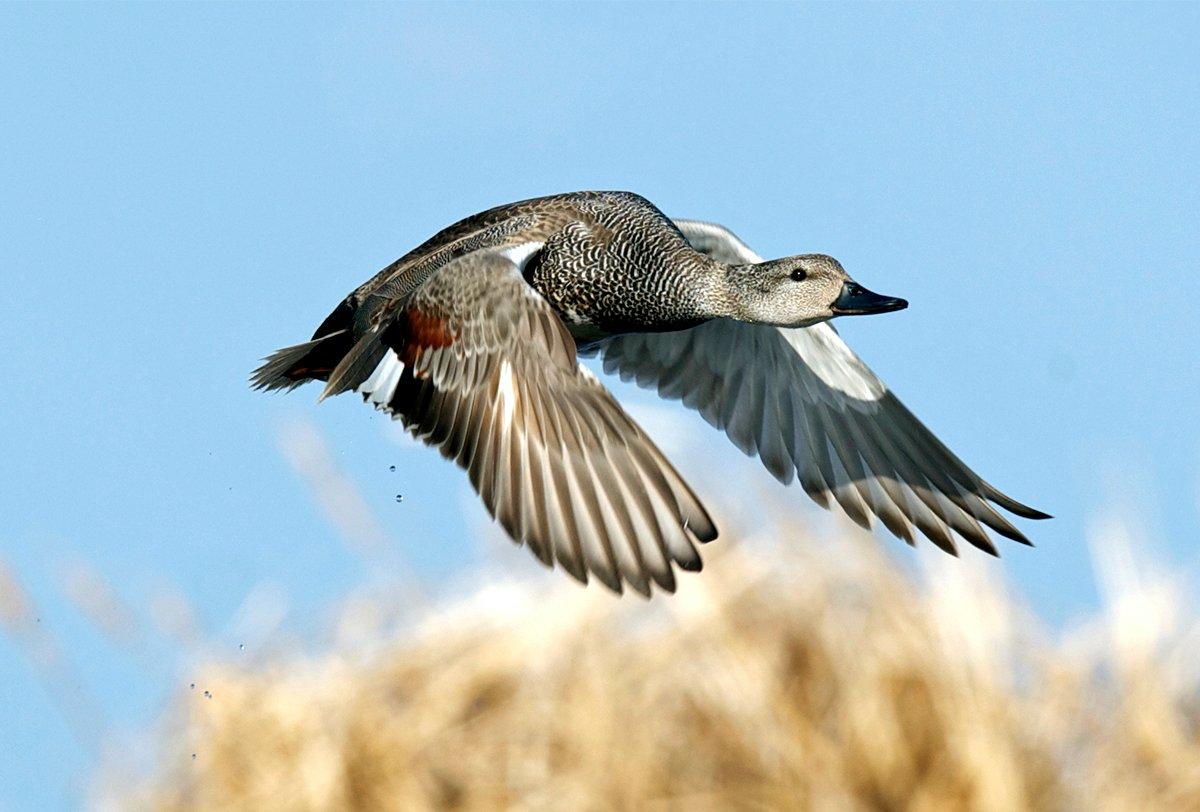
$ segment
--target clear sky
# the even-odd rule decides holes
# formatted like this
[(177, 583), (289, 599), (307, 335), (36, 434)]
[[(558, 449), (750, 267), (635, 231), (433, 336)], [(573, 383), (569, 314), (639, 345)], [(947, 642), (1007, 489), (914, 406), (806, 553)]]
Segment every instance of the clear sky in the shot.
[[(836, 255), (865, 286), (911, 300), (907, 312), (840, 324), (844, 336), (918, 414), (987, 479), (1059, 518), (1027, 528), (1038, 549), (1006, 548), (1003, 570), (1049, 622), (1062, 625), (1098, 605), (1084, 534), (1089, 520), (1109, 507), (1138, 510), (1155, 534), (1154, 556), (1191, 568), (1197, 534), (1200, 257), (1200, 5), (808, 6), (768, 5), (110, 6), (6, 4), (0, 13), (0, 555), (29, 591), (41, 622), (75, 662), (66, 690), (85, 693), (102, 724), (134, 730), (150, 722), (187, 677), (156, 642), (117, 652), (66, 600), (62, 572), (86, 561), (139, 613), (169, 584), (188, 597), (208, 637), (235, 647), (247, 595), (286, 594), (291, 629), (318, 627), (331, 603), (375, 572), (340, 543), (279, 449), (278, 434), (297, 419), (315, 423), (411, 568), (435, 586), (482, 560), (477, 528), (483, 515), (461, 474), (433, 453), (397, 444), (385, 421), (349, 397), (315, 407), (315, 390), (271, 397), (249, 391), (245, 376), (265, 352), (303, 339), (348, 290), (442, 226), (490, 205), (552, 192), (592, 188), (637, 190), (672, 215), (723, 221), (766, 256), (815, 251)], [(0, 809), (68, 806), (83, 799), (92, 756), (14, 638), (0, 636)], [(650, 414), (694, 445), (680, 462), (717, 513), (737, 510), (713, 471), (774, 485), (695, 416), (673, 405)]]

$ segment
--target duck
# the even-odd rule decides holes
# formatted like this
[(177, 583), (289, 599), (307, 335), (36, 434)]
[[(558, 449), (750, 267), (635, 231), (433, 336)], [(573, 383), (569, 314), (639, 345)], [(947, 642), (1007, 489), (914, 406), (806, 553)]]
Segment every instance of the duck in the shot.
[(959, 540), (997, 556), (991, 533), (1033, 546), (1001, 511), (1030, 520), (1050, 518), (986, 483), (916, 418), (838, 335), (831, 319), (899, 311), (908, 305), (904, 299), (873, 293), (850, 277), (836, 258), (815, 252), (766, 261), (723, 225), (669, 217), (643, 196), (625, 191), (581, 191), (529, 199), (488, 209), (452, 224), (393, 262), (348, 295), (318, 326), (310, 340), (272, 352), (250, 376), (255, 389), (288, 391), (311, 381), (324, 383), (320, 399), (353, 391), (464, 469), (487, 510), (514, 542), (525, 546), (547, 567), (557, 566), (584, 585), (593, 578), (615, 592), (674, 592), (677, 572), (702, 569), (698, 545), (717, 539), (718, 526), (692, 487), (581, 359), (598, 356), (603, 369), (693, 409), (785, 485), (796, 481), (812, 500), (869, 529), (875, 520), (912, 546), (918, 534), (955, 556)]

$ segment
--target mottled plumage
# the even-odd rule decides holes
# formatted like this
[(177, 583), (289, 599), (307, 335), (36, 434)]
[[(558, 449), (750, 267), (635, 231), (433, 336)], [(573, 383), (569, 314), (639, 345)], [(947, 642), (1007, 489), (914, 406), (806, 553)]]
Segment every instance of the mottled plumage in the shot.
[(722, 226), (670, 220), (645, 199), (627, 192), (581, 192), (524, 201), (488, 210), (452, 225), (390, 265), (346, 298), (306, 343), (278, 351), (252, 377), (256, 388), (289, 389), (311, 379), (326, 381), (323, 397), (354, 389), (464, 468), (487, 507), (514, 540), (527, 544), (543, 564), (557, 563), (582, 582), (591, 575), (618, 592), (626, 585), (647, 596), (652, 583), (674, 590), (673, 566), (700, 569), (695, 543), (715, 539), (718, 531), (699, 500), (650, 440), (576, 357), (577, 350), (602, 353), (605, 368), (685, 402), (786, 483), (797, 475), (804, 489), (823, 506), (835, 500), (852, 519), (868, 527), (872, 514), (911, 544), (915, 527), (942, 548), (955, 552), (953, 533), (994, 554), (984, 526), (1026, 544), (1026, 538), (988, 503), (1029, 518), (1045, 517), (984, 483), (918, 422), (824, 322), (836, 315), (897, 310), (905, 303), (863, 291), (829, 256), (807, 254), (766, 263)]

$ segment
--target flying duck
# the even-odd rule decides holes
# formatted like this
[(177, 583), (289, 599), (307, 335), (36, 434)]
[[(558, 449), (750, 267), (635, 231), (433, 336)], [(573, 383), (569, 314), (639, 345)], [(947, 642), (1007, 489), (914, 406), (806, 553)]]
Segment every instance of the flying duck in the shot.
[(828, 508), (835, 501), (854, 522), (869, 529), (873, 516), (911, 545), (917, 530), (945, 551), (956, 554), (955, 535), (994, 555), (997, 551), (985, 528), (1026, 545), (1030, 542), (995, 507), (1032, 520), (1049, 516), (1010, 498), (980, 478), (929, 431), (855, 354), (828, 323), (833, 317), (888, 312), (907, 307), (905, 300), (874, 294), (851, 279), (836, 259), (818, 253), (765, 261), (720, 224), (669, 218), (647, 200), (630, 192), (586, 191), (537, 198), (492, 208), (451, 225), (379, 272), (342, 301), (305, 342), (273, 352), (250, 379), (258, 390), (289, 390), (315, 379), (325, 383), (321, 399), (352, 390), (465, 469), (488, 510), (515, 542), (526, 545), (545, 566), (557, 564), (582, 583), (594, 577), (619, 594), (626, 585), (642, 595), (675, 588), (674, 566), (695, 572), (702, 564), (695, 544), (715, 539), (719, 531), (695, 492), (577, 356), (600, 354), (605, 371), (683, 401), (786, 484), (796, 478), (813, 500)]

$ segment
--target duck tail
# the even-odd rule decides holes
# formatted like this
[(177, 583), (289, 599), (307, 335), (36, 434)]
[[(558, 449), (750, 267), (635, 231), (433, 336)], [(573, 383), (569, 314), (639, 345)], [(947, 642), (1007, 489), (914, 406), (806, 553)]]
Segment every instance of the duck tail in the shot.
[(318, 328), (312, 340), (277, 350), (263, 359), (264, 363), (251, 374), (250, 381), (252, 388), (259, 390), (282, 390), (289, 391), (311, 380), (326, 380), (353, 346), (351, 323), (354, 309), (344, 301)]

